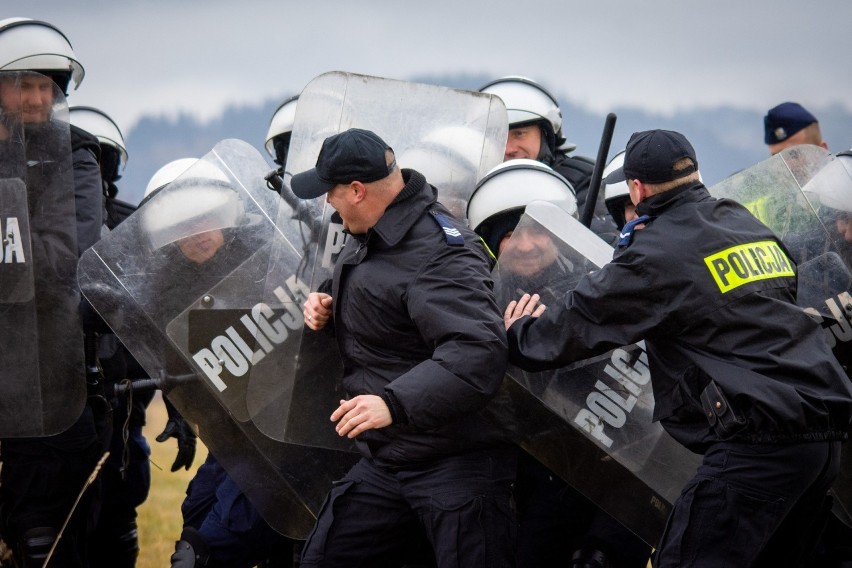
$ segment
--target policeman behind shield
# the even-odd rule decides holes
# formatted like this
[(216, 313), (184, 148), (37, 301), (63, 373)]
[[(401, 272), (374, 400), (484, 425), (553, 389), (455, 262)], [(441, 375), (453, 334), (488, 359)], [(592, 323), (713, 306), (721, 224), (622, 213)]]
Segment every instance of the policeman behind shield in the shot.
[[(58, 435), (35, 438), (3, 439), (2, 444), (3, 463), (0, 484), (2, 538), (13, 548), (16, 562), (24, 566), (41, 566), (48, 554), (87, 479), (103, 450), (99, 435), (108, 434), (106, 406), (98, 392), (93, 391), (83, 413), (70, 428)], [(83, 68), (74, 55), (70, 42), (60, 30), (49, 23), (23, 18), (8, 18), (0, 22), (0, 71), (16, 71), (23, 79), (19, 82), (4, 80), (0, 82), (4, 111), (17, 113), (27, 132), (28, 187), (39, 185), (30, 178), (51, 171), (52, 163), (40, 163), (38, 157), (31, 155), (32, 147), (50, 142), (42, 139), (51, 134), (54, 83), (65, 95), (72, 83), (76, 89), (83, 77)], [(77, 255), (88, 248), (99, 238), (102, 222), (101, 181), (97, 159), (98, 143), (94, 137), (72, 126), (70, 151), (73, 163), (75, 214)], [(51, 566), (86, 566), (86, 533), (96, 514), (97, 482), (82, 497), (53, 554)], [(65, 319), (62, 323), (68, 334), (80, 333), (79, 325)], [(81, 365), (79, 381), (86, 379)], [(42, 359), (52, 355), (42, 353)]]
[[(555, 302), (567, 287), (571, 273), (578, 273), (586, 267), (571, 266), (568, 260), (560, 256), (556, 241), (548, 230), (535, 223), (519, 224), (526, 205), (535, 200), (544, 200), (562, 207), (567, 214), (578, 215), (574, 190), (566, 179), (541, 162), (527, 159), (515, 159), (504, 162), (490, 171), (477, 185), (468, 203), (468, 217), (472, 226), (498, 258), (500, 279), (496, 293), (498, 302), (506, 303), (523, 291), (537, 291), (545, 305)], [(644, 568), (652, 551), (645, 543), (532, 456), (525, 452), (520, 454), (515, 494), (518, 513), (518, 534), (517, 567), (536, 568), (571, 566), (575, 568)]]
[(438, 566), (514, 566), (514, 520), (510, 502), (516, 466), (514, 450), (480, 412), (498, 390), (506, 368), (505, 337), (491, 287), (488, 256), (475, 234), (452, 217), (437, 200), (437, 192), (416, 170), (398, 168), (392, 149), (372, 131), (351, 129), (325, 139), (315, 167), (292, 178), (292, 191), (303, 200), (325, 196), (351, 235), (335, 265), (331, 294), (312, 291), (304, 305), (304, 323), (312, 330), (334, 329), (344, 369), (343, 385), (350, 398), (341, 401), (330, 417), (339, 435), (354, 439), (363, 457), (331, 491), (304, 548), (301, 567), (398, 566), (408, 536), (425, 530)]
[(580, 280), (575, 289), (542, 311), (534, 294), (509, 303), (505, 315), (511, 361), (528, 370), (555, 368), (645, 339), (656, 405), (654, 416), (676, 440), (704, 457), (701, 465), (675, 503), (653, 560), (655, 566), (799, 566), (814, 547), (827, 492), (838, 473), (840, 446), (852, 418), (852, 388), (829, 349), (819, 326), (796, 305), (796, 267), (781, 241), (737, 202), (713, 199), (698, 178), (698, 163), (692, 146), (682, 134), (661, 129), (634, 133), (627, 144), (624, 166), (606, 178), (609, 184), (626, 178), (639, 218), (625, 224), (614, 261)]
[[(186, 568), (205, 566), (252, 566), (262, 561), (282, 561), (288, 566), (292, 563), (294, 542), (278, 534), (269, 526), (233, 479), (211, 452), (199, 468), (189, 485), (181, 507), (184, 528), (171, 561), (172, 568)], [(267, 175), (268, 186), (278, 193), (282, 193), (283, 183), (281, 179), (286, 162), (298, 95), (285, 100), (273, 114), (264, 146), (279, 168)]]
[[(112, 433), (110, 441), (110, 454), (101, 471), (103, 494), (98, 520), (90, 537), (89, 560), (92, 568), (131, 568), (136, 565), (139, 550), (136, 508), (146, 500), (150, 487), (150, 448), (143, 434), (146, 409), (154, 393), (135, 393), (120, 400), (115, 395), (115, 385), (127, 379), (148, 378), (145, 372), (111, 330), (104, 328), (97, 335), (97, 361), (100, 367), (106, 395), (112, 406)], [(100, 148), (99, 166), (103, 183), (103, 196), (105, 208), (104, 233), (114, 228), (136, 208), (116, 199), (121, 167), (127, 163), (128, 155), (122, 133), (113, 120), (101, 110), (91, 107), (71, 107), (68, 112), (72, 124), (97, 137)], [(91, 336), (86, 339), (94, 342), (95, 337)]]

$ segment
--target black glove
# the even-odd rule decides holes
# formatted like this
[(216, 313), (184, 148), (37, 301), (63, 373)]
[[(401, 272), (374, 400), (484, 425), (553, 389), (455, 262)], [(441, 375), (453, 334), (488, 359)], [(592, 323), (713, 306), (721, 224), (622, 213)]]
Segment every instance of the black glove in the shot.
[(168, 415), (168, 420), (163, 432), (156, 437), (157, 442), (164, 442), (172, 437), (176, 438), (178, 443), (178, 452), (175, 460), (171, 467), (173, 473), (182, 467), (188, 471), (193, 462), (196, 450), (196, 435), (189, 425), (170, 402), (165, 397), (164, 399)]
[(207, 566), (209, 559), (209, 549), (202, 535), (197, 531), (190, 527), (186, 527), (181, 534), (181, 539), (175, 544), (175, 551), (170, 559), (171, 563), (171, 568), (197, 568)]

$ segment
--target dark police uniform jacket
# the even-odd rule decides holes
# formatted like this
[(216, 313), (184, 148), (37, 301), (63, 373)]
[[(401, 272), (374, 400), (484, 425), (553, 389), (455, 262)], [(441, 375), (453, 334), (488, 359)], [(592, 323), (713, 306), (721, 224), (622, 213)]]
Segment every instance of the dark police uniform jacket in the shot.
[(362, 454), (383, 465), (402, 465), (502, 445), (496, 430), (479, 412), (499, 389), (507, 364), (505, 329), (493, 295), (488, 256), (475, 233), (457, 223), (437, 200), (437, 191), (415, 170), (402, 170), (406, 185), (376, 224), (364, 235), (352, 235), (335, 265), (332, 293), (334, 300), (334, 326), (343, 365), (343, 386), (350, 396), (369, 394), (384, 396), (395, 418), (392, 426), (366, 431), (355, 440)]
[(718, 440), (734, 440), (755, 443), (782, 443), (842, 439), (852, 416), (852, 392), (818, 325), (794, 303), (797, 282), (794, 264), (777, 237), (737, 202), (713, 199), (702, 184), (697, 183), (653, 196), (640, 204), (638, 213), (651, 215), (644, 228), (635, 232), (631, 243), (615, 255), (612, 262), (585, 278), (538, 319), (523, 318), (512, 325), (508, 333), (510, 360), (529, 370), (559, 367), (645, 338), (649, 358), (655, 401), (654, 415), (674, 438), (699, 453)]

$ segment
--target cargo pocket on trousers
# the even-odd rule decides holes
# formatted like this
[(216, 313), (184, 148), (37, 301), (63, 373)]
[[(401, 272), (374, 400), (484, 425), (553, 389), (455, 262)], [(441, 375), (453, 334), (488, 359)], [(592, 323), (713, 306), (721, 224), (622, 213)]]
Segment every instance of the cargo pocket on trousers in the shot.
[(334, 483), (319, 511), (316, 521), (304, 544), (302, 563), (307, 564), (321, 563), (324, 558), (329, 531), (334, 521), (334, 509), (335, 501), (349, 491), (356, 481), (350, 480)]
[(434, 542), (443, 544), (436, 545), (436, 554), (443, 565), (474, 566), (505, 566), (507, 561), (514, 556), (515, 534), (515, 526), (513, 513), (509, 499), (502, 499), (489, 495), (477, 495), (466, 492), (449, 492), (434, 495), (431, 499), (431, 508), (430, 530)]

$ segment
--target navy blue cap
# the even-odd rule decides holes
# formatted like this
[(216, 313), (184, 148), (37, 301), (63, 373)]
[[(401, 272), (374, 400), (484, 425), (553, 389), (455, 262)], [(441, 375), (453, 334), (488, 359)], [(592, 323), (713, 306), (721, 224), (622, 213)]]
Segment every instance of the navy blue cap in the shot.
[(321, 196), (339, 184), (346, 184), (356, 181), (367, 183), (377, 181), (386, 177), (394, 170), (395, 163), (387, 164), (385, 154), (390, 148), (379, 136), (370, 131), (353, 128), (324, 139), (316, 164), (316, 167), (293, 176), (291, 182), (291, 189), (296, 196), (303, 199), (311, 199)]
[(799, 104), (794, 102), (784, 102), (769, 110), (764, 118), (765, 138), (765, 144), (770, 145), (782, 142), (811, 124), (818, 122), (812, 114)]
[[(608, 185), (631, 179), (637, 179), (645, 183), (655, 184), (668, 182), (691, 174), (697, 170), (698, 164), (694, 149), (685, 136), (677, 132), (665, 130), (650, 130), (633, 133), (626, 146), (623, 166), (610, 174), (603, 180)], [(674, 170), (675, 163), (685, 158), (689, 158), (693, 165), (683, 169)]]

